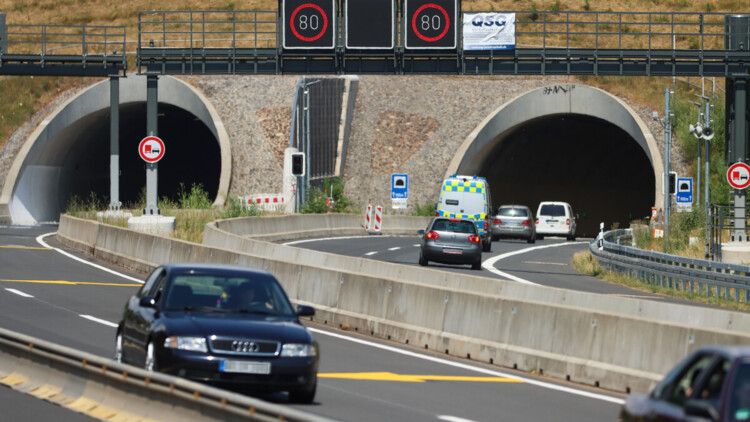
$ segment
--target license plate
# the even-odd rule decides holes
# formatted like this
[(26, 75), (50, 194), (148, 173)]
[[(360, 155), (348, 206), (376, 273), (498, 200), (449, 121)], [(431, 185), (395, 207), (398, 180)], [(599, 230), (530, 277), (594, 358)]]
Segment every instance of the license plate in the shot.
[(447, 254), (454, 254), (458, 255), (462, 254), (462, 250), (458, 249), (450, 249), (447, 248), (443, 249), (443, 252)]
[(235, 361), (230, 360), (220, 362), (220, 372), (242, 373), (253, 374), (270, 374), (271, 368), (270, 363), (264, 362)]
[(547, 224), (555, 224), (559, 222), (556, 220), (547, 220)]

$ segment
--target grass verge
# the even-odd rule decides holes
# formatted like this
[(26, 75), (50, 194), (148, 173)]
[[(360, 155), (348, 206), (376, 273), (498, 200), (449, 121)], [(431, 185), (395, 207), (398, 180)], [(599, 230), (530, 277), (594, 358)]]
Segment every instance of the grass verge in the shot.
[[(696, 302), (738, 311), (750, 312), (750, 303), (741, 302), (737, 302), (733, 300), (726, 300), (722, 297), (716, 297), (716, 288), (712, 288), (712, 296), (708, 297), (695, 292), (697, 285), (690, 284), (690, 288), (694, 291), (682, 291), (671, 288), (662, 287), (656, 284), (647, 283), (635, 278), (619, 273), (612, 272), (605, 269), (600, 266), (598, 261), (591, 255), (589, 251), (581, 251), (574, 255), (572, 264), (576, 270), (582, 273), (596, 277), (605, 281), (625, 286), (637, 290)], [(731, 298), (734, 294), (734, 289), (730, 289), (729, 294)]]

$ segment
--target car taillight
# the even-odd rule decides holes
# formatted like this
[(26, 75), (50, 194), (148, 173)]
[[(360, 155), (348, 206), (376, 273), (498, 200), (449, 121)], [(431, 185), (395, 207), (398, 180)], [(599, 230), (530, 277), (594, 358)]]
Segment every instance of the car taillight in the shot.
[(566, 219), (566, 223), (569, 227), (570, 223), (570, 219)]
[(529, 219), (523, 220), (521, 224), (525, 226), (530, 226), (531, 224), (531, 220)]
[(538, 224), (539, 226), (539, 220), (537, 217), (535, 221), (537, 226)]
[(468, 239), (470, 243), (479, 243), (481, 242), (481, 238), (479, 236), (475, 235), (470, 235)]
[(502, 225), (503, 223), (501, 219), (495, 218), (493, 221), (494, 224), (498, 224)]
[(441, 216), (439, 214), (439, 212), (436, 212), (435, 216), (437, 217)]
[(434, 231), (431, 231), (427, 233), (426, 236), (427, 239), (439, 239), (439, 235), (438, 233)]
[(485, 220), (484, 225), (484, 229), (485, 231), (488, 230), (488, 220)]

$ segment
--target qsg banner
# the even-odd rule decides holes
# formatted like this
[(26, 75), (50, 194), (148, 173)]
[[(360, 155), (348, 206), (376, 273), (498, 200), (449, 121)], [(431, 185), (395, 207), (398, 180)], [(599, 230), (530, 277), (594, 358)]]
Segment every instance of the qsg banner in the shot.
[(515, 22), (516, 18), (515, 13), (463, 13), (463, 50), (506, 50), (515, 49)]

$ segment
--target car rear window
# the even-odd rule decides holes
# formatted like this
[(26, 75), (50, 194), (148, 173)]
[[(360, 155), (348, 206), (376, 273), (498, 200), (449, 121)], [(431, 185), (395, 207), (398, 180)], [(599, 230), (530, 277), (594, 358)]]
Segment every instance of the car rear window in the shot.
[(474, 223), (467, 221), (453, 221), (445, 219), (436, 220), (431, 230), (446, 232), (476, 234), (476, 227)]
[(549, 216), (554, 217), (558, 217), (565, 216), (565, 209), (563, 205), (544, 204), (541, 208), (539, 215)]
[(528, 211), (524, 208), (513, 208), (510, 207), (506, 208), (499, 208), (497, 214), (497, 215), (501, 216), (512, 217), (528, 217)]

